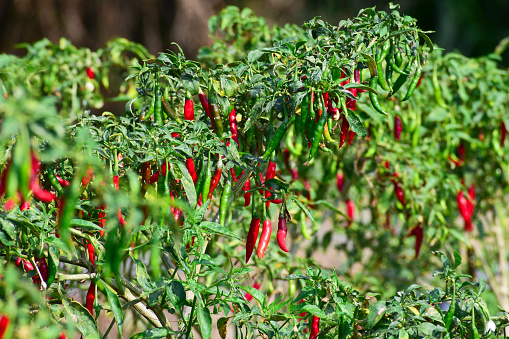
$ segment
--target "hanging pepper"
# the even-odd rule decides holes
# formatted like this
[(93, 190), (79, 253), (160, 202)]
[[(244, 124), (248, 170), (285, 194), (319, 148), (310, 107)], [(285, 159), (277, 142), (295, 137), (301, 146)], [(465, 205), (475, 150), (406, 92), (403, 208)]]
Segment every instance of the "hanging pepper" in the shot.
[[(266, 181), (271, 179), (275, 177), (276, 169), (276, 163), (272, 161), (269, 161), (269, 162), (266, 173), (265, 180)], [(268, 199), (271, 195), (271, 194), (268, 188), (265, 192), (265, 198)], [(266, 207), (269, 208), (270, 204), (270, 203), (268, 200), (266, 203)]]
[(343, 192), (344, 184), (344, 177), (343, 173), (339, 172), (341, 173), (337, 173), (336, 178), (336, 182), (337, 188), (340, 194), (341, 193)]
[(250, 178), (248, 178), (245, 183), (243, 189), (243, 190), (245, 193), (243, 194), (245, 202), (244, 203), (244, 207), (246, 207), (250, 205), (251, 201), (251, 192), (248, 191), (251, 189), (250, 180)]
[(156, 77), (154, 89), (154, 123), (157, 125), (163, 125), (164, 123), (163, 115), (162, 110), (162, 102), (160, 89), (159, 82), (159, 76), (160, 75), (156, 74)]
[(82, 188), (85, 188), (90, 182), (94, 177), (94, 172), (91, 166), (87, 166), (87, 168), (83, 177), (82, 182)]
[(197, 176), (194, 160), (193, 158), (187, 158), (186, 161), (186, 167), (193, 180), (193, 183), (196, 185), (198, 178), (198, 174)]
[(269, 243), (272, 231), (272, 226), (271, 221), (267, 215), (266, 211), (264, 210), (263, 224), (263, 228), (262, 231), (258, 245), (257, 252), (258, 258), (262, 259), (267, 248)]
[(86, 307), (92, 316), (93, 318), (94, 314), (93, 310), (93, 306), (95, 299), (95, 286), (94, 282), (91, 281), (89, 288), (86, 295)]
[(239, 148), (240, 146), (240, 145), (238, 137), (237, 122), (236, 117), (235, 110), (233, 107), (229, 115), (229, 121), (230, 129), (232, 134), (232, 138), (237, 144)]
[(89, 259), (93, 267), (95, 264), (95, 249), (93, 245), (89, 241), (87, 244), (87, 248)]
[(352, 144), (356, 134), (354, 133), (356, 132), (354, 132), (350, 130), (349, 132), (348, 130), (348, 136), (347, 145), (350, 146)]
[(349, 199), (346, 200), (347, 210), (348, 222), (348, 226), (352, 226), (351, 225), (353, 222), (355, 211), (355, 205), (353, 201)]
[(226, 219), (227, 215), (229, 201), (231, 193), (232, 186), (228, 181), (225, 185), (221, 198), (219, 211), (220, 221), (220, 225), (225, 226)]
[(378, 76), (378, 84), (380, 85), (382, 89), (389, 92), (391, 90), (386, 81), (383, 69), (383, 65), (382, 63), (384, 59), (386, 59), (390, 49), (390, 40), (389, 42), (388, 40), (383, 43), (381, 52), (376, 54), (375, 59), (376, 59), (376, 63)]
[(179, 124), (182, 124), (182, 120), (180, 118), (170, 105), (165, 99), (164, 97), (161, 97), (162, 104), (162, 108), (168, 117)]
[(394, 136), (397, 141), (400, 141), (401, 137), (402, 127), (402, 122), (401, 118), (397, 115), (395, 115), (394, 118)]
[[(397, 198), (402, 205), (405, 206), (405, 199), (404, 192), (398, 181), (394, 179), (390, 179), (393, 184), (395, 193)], [(398, 172), (395, 172), (393, 176), (396, 178), (399, 176)]]
[(422, 229), (421, 225), (417, 225), (410, 231), (409, 236), (414, 236), (416, 237), (415, 248), (415, 259), (417, 259), (420, 252), (421, 247), (423, 240), (423, 227)]
[(340, 149), (343, 145), (347, 137), (349, 128), (349, 123), (346, 117), (346, 115), (343, 115), (342, 119), (340, 137), (340, 143), (339, 147)]
[(220, 163), (217, 168), (212, 178), (209, 191), (207, 198), (209, 200), (211, 200), (216, 187), (219, 183), (221, 176), (222, 172), (222, 168), (220, 167), (218, 167), (223, 165)]
[(312, 160), (314, 158), (319, 146), (321, 142), (321, 137), (324, 131), (325, 125), (327, 121), (328, 115), (326, 111), (320, 116), (320, 117), (316, 126), (316, 128), (314, 132), (313, 140), (308, 159), (308, 162)]
[(305, 239), (310, 240), (312, 239), (311, 236), (307, 222), (307, 220), (305, 214), (302, 212), (300, 216), (300, 227), (301, 233)]
[(290, 252), (287, 248), (286, 242), (287, 230), (287, 224), (286, 219), (282, 211), (281, 212), (279, 216), (278, 225), (277, 238), (278, 244), (281, 249), (286, 252)]
[(319, 326), (320, 318), (314, 315), (312, 317), (311, 329), (309, 339), (316, 339), (318, 336), (319, 330)]
[(203, 186), (202, 195), (203, 199), (208, 199), (208, 196), (210, 191), (212, 179), (212, 162), (210, 158), (210, 152), (209, 155), (207, 163), (206, 173), (204, 182)]
[(246, 265), (250, 259), (255, 247), (259, 232), (260, 223), (260, 219), (258, 213), (257, 213), (253, 202), (253, 210), (251, 222), (246, 241), (246, 260), (245, 258)]
[[(369, 92), (369, 97), (373, 107), (375, 110), (384, 115), (388, 115), (387, 114), (383, 109), (378, 100), (378, 98), (376, 94), (370, 91)], [(376, 85), (378, 81), (378, 77), (376, 76), (372, 76), (369, 82), (369, 86), (373, 89), (376, 89)]]
[(6, 334), (10, 324), (10, 320), (9, 316), (5, 314), (1, 314), (0, 317), (0, 339), (3, 339), (5, 335)]
[(189, 121), (193, 121), (195, 119), (194, 112), (194, 103), (192, 99), (191, 95), (189, 91), (186, 91), (185, 99), (184, 112), (184, 119)]
[(416, 59), (416, 70), (414, 76), (411, 81), (407, 92), (405, 96), (402, 100), (402, 101), (406, 101), (410, 98), (414, 91), (420, 83), (422, 69)]
[(222, 137), (222, 136), (224, 132), (222, 121), (218, 105), (214, 103), (210, 105), (211, 113), (211, 115), (213, 119), (213, 124), (215, 131), (215, 132), (218, 137)]
[(291, 167), (290, 164), (290, 153), (288, 148), (284, 150), (283, 151), (284, 163), (291, 175), (293, 180), (297, 180), (299, 178), (297, 169)]

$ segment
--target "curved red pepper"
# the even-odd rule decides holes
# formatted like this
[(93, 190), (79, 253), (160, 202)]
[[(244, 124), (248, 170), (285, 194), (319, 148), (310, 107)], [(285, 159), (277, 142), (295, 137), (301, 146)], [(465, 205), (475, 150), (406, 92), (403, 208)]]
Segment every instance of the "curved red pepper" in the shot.
[(189, 172), (194, 183), (196, 186), (197, 179), (198, 181), (198, 176), (196, 172), (195, 164), (193, 158), (187, 158), (186, 163), (186, 167)]
[(500, 126), (500, 135), (501, 133), (500, 142), (500, 146), (503, 147), (504, 147), (507, 133), (508, 132), (505, 124), (504, 121), (501, 121)]
[(349, 199), (346, 200), (347, 210), (347, 215), (349, 219), (348, 221), (348, 225), (349, 227), (352, 223), (354, 218), (355, 212), (355, 205), (353, 201)]
[(248, 192), (251, 188), (250, 182), (250, 178), (248, 178), (245, 183), (243, 189), (245, 193), (243, 194), (245, 202), (244, 203), (244, 207), (246, 207), (250, 205), (251, 201), (251, 192)]
[(422, 225), (418, 225), (412, 229), (409, 234), (409, 236), (414, 236), (416, 237), (415, 248), (415, 259), (417, 259), (418, 255), (419, 255), (423, 239), (423, 228), (420, 226)]
[(316, 339), (318, 335), (319, 331), (319, 326), (320, 318), (314, 315), (312, 317), (311, 329), (309, 339)]
[(86, 307), (92, 316), (94, 316), (93, 310), (93, 306), (95, 298), (95, 286), (94, 282), (91, 281), (89, 288), (86, 295)]
[(246, 241), (246, 257), (245, 262), (248, 263), (249, 259), (250, 259), (255, 247), (259, 232), (260, 223), (260, 219), (257, 213), (255, 212), (252, 216), (251, 222)]
[(184, 109), (184, 119), (187, 120), (192, 121), (195, 119), (194, 112), (194, 103), (191, 97), (189, 92), (187, 92), (186, 95)]
[(290, 252), (289, 251), (286, 244), (287, 228), (287, 224), (286, 219), (283, 214), (280, 214), (278, 222), (278, 226), (277, 237), (278, 244), (281, 249), (286, 252)]
[(401, 137), (402, 127), (402, 122), (401, 118), (397, 115), (395, 115), (394, 118), (394, 136), (397, 141), (400, 141)]
[(207, 199), (210, 201), (216, 188), (220, 180), (222, 172), (222, 168), (217, 168), (211, 180), (211, 182)]
[(349, 123), (345, 116), (343, 114), (341, 126), (340, 143), (340, 148), (342, 147), (347, 137), (348, 132), (349, 128)]
[(10, 319), (6, 314), (2, 314), (0, 317), (0, 339), (3, 339), (5, 335), (6, 334), (10, 323)]
[(232, 138), (237, 144), (239, 148), (240, 146), (238, 136), (237, 122), (236, 119), (235, 109), (233, 108), (229, 115), (229, 119), (230, 129), (232, 134)]
[(264, 218), (262, 231), (258, 245), (257, 252), (258, 258), (262, 259), (267, 248), (269, 243), (272, 232), (272, 225), (270, 220), (266, 215)]
[(337, 188), (340, 194), (341, 193), (343, 192), (344, 184), (344, 177), (343, 173), (337, 173), (336, 178), (336, 182)]

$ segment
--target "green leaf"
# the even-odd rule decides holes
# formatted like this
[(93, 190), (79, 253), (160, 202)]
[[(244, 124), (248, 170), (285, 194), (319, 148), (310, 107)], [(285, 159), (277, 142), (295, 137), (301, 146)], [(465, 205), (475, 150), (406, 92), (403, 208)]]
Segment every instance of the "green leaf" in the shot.
[(135, 262), (136, 266), (136, 278), (139, 283), (144, 290), (148, 292), (148, 291), (152, 291), (155, 287), (147, 273), (145, 265), (139, 260), (133, 258), (132, 260)]
[(380, 301), (376, 303), (371, 307), (370, 308), (370, 313), (368, 314), (367, 321), (367, 326), (368, 330), (372, 329), (384, 315), (387, 309), (385, 302)]
[(84, 306), (79, 303), (75, 301), (69, 302), (65, 297), (62, 301), (63, 305), (63, 309), (66, 319), (72, 321), (78, 329), (82, 334), (84, 338), (100, 338), (96, 323), (94, 319), (88, 310)]
[(291, 200), (295, 202), (298, 206), (310, 220), (314, 223), (316, 222), (313, 217), (312, 215), (306, 207), (299, 201), (297, 197), (291, 195), (290, 197), (287, 197)]
[(198, 305), (197, 312), (197, 316), (198, 322), (202, 336), (205, 339), (206, 339), (210, 338), (212, 331), (212, 320), (211, 315), (209, 309), (200, 305)]
[(180, 315), (181, 312), (181, 307), (186, 301), (186, 295), (184, 287), (181, 282), (177, 280), (173, 280), (169, 285), (167, 288), (167, 295), (171, 302), (177, 310)]
[(460, 264), (461, 266), (462, 260), (461, 256), (458, 251), (455, 250), (453, 254), (454, 256), (454, 264), (453, 268), (456, 269)]
[(266, 295), (262, 293), (257, 289), (253, 288), (255, 287), (247, 286), (240, 286), (240, 285), (237, 287), (247, 292), (253, 296), (261, 305), (264, 305), (266, 300)]
[(309, 313), (320, 318), (325, 318), (327, 317), (323, 311), (318, 307), (315, 305), (305, 305), (302, 310), (305, 312)]
[(197, 197), (193, 180), (186, 167), (185, 164), (181, 163), (182, 162), (177, 162), (179, 168), (182, 173), (181, 182), (183, 186), (186, 193), (189, 204), (193, 207), (196, 206), (197, 202)]
[(427, 53), (432, 53), (434, 49), (434, 46), (431, 40), (426, 34), (419, 32), (419, 36), (423, 38), (430, 49), (431, 50)]
[(118, 297), (116, 293), (106, 286), (104, 286), (110, 306), (112, 312), (116, 321), (119, 333), (121, 334), (123, 333), (122, 329), (123, 325), (123, 311)]
[(219, 234), (231, 237), (240, 240), (242, 239), (237, 235), (229, 230), (218, 223), (206, 221), (200, 223), (200, 226), (205, 229), (213, 233)]
[(72, 219), (70, 223), (70, 226), (73, 227), (79, 227), (83, 229), (88, 229), (103, 230), (103, 228), (92, 222), (87, 220), (81, 219)]
[(188, 91), (193, 95), (194, 95), (198, 94), (199, 90), (199, 79), (198, 77), (188, 73), (184, 73), (181, 79), (184, 87), (187, 91)]
[(257, 60), (265, 53), (262, 50), (258, 49), (256, 50), (252, 50), (254, 51), (249, 52), (248, 57), (248, 63), (252, 63), (252, 62)]
[(348, 109), (348, 113), (346, 117), (350, 125), (350, 128), (360, 137), (366, 137), (367, 133), (362, 123), (352, 110)]
[(153, 328), (137, 334), (131, 337), (131, 339), (155, 339), (164, 338), (173, 333), (174, 332), (170, 330), (162, 327), (158, 328)]

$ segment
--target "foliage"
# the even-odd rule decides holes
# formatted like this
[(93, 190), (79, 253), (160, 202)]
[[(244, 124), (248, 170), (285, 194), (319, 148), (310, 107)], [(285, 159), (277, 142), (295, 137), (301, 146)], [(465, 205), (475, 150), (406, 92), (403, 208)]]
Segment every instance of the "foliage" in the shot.
[[(37, 329), (48, 325), (47, 335), (57, 336), (59, 322), (65, 323), (68, 335), (77, 330), (88, 338), (100, 336), (95, 320), (106, 315), (112, 319), (111, 325), (102, 335), (106, 337), (115, 323), (120, 333), (137, 333), (134, 338), (190, 337), (196, 327), (204, 339), (211, 336), (214, 315), (222, 338), (230, 325), (245, 336), (306, 337), (312, 315), (320, 318), (320, 337), (474, 337), (474, 328), (487, 339), (503, 332), (508, 320), (506, 312), (493, 317), (481, 295), (488, 289), (484, 280), (469, 281), (477, 272), (469, 266), (469, 276), (456, 272), (462, 258), (454, 251), (454, 265), (440, 250), (451, 252), (465, 243), (471, 252), (472, 235), (458, 229), (456, 198), (462, 187), (476, 219), (493, 211), (492, 199), (503, 200), (507, 190), (507, 153), (498, 135), (507, 103), (508, 72), (497, 69), (496, 56), (468, 59), (456, 54), (441, 55), (411, 17), (401, 15), (392, 4), (389, 12), (363, 9), (357, 17), (332, 26), (316, 18), (301, 26), (268, 29), (252, 12), (231, 7), (209, 21), (211, 32), (225, 34), (200, 55), (208, 69), (178, 53), (163, 53), (152, 59), (141, 46), (119, 39), (98, 52), (77, 49), (63, 40), (57, 47), (44, 40), (29, 47), (27, 57), (2, 56), (0, 76), (6, 96), (0, 99), (1, 135), (4, 168), (0, 187), (4, 202), (0, 232), (1, 273), (13, 271), (16, 261), (27, 270), (21, 279), (16, 272), (0, 282), (1, 304), (15, 325), (8, 335), (17, 336), (27, 323)], [(290, 254), (283, 253), (271, 240), (265, 254), (245, 259), (245, 242), (249, 221), (255, 216), (289, 221)], [(92, 114), (89, 108), (102, 106), (104, 98), (87, 68), (92, 67), (100, 76), (102, 85), (107, 89), (111, 69), (127, 73), (116, 101), (128, 98), (123, 112)], [(349, 257), (344, 266), (331, 270), (312, 259), (313, 252), (330, 247), (333, 233), (346, 235), (346, 241), (335, 246)], [(444, 270), (434, 272), (445, 282), (445, 287), (424, 288), (425, 274), (438, 262), (429, 253), (439, 256)], [(209, 200), (205, 183), (221, 168), (219, 184)], [(88, 289), (84, 304), (74, 301), (70, 289)], [(402, 120), (401, 136), (391, 137), (396, 113)], [(136, 312), (143, 323), (125, 324), (126, 312)], [(322, 239), (316, 234), (329, 220), (333, 227)], [(482, 180), (473, 198), (465, 188)], [(178, 316), (178, 325), (170, 323), (163, 310)], [(23, 281), (20, 294), (10, 297), (17, 281)], [(271, 179), (266, 171), (273, 164), (280, 169)], [(193, 104), (193, 119), (180, 115)], [(353, 217), (352, 205), (369, 218)], [(451, 299), (455, 312), (440, 310)], [(251, 193), (250, 205), (238, 198)], [(337, 205), (341, 200), (349, 206), (346, 213)], [(410, 249), (410, 234), (416, 237), (414, 250)], [(27, 321), (30, 309), (36, 309), (32, 322)], [(354, 266), (362, 264), (362, 274), (355, 274)], [(94, 85), (92, 90), (77, 90), (89, 83)], [(397, 66), (403, 74), (391, 80)], [(144, 60), (128, 59), (129, 52)], [(40, 296), (27, 278), (41, 289)], [(453, 152), (461, 144), (467, 151)], [(201, 105), (191, 101), (198, 94)], [(481, 130), (485, 139), (475, 138)]]

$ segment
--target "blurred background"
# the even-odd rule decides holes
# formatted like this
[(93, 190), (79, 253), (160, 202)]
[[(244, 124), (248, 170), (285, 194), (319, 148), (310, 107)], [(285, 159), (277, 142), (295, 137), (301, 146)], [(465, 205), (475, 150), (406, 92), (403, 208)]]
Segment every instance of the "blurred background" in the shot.
[[(141, 43), (153, 54), (175, 48), (170, 42), (178, 43), (188, 58), (195, 58), (198, 48), (210, 43), (207, 26), (207, 19), (228, 5), (252, 8), (257, 15), (265, 17), (269, 24), (302, 23), (318, 15), (332, 24), (356, 15), (361, 8), (376, 6), (380, 10), (388, 10), (389, 1), (345, 0), (208, 0), (0, 0), (0, 52), (22, 55), (25, 51), (15, 48), (16, 43), (27, 42), (32, 43), (45, 37), (56, 43), (60, 37), (65, 37), (78, 47), (88, 47), (95, 50), (111, 38), (122, 37)], [(474, 57), (492, 52), (500, 40), (509, 35), (509, 23), (507, 19), (509, 12), (509, 0), (400, 0), (400, 12), (418, 19), (419, 28), (438, 32), (430, 35), (431, 39), (447, 51), (458, 50), (466, 56)], [(509, 55), (507, 50), (504, 55), (505, 64), (509, 65)]]

